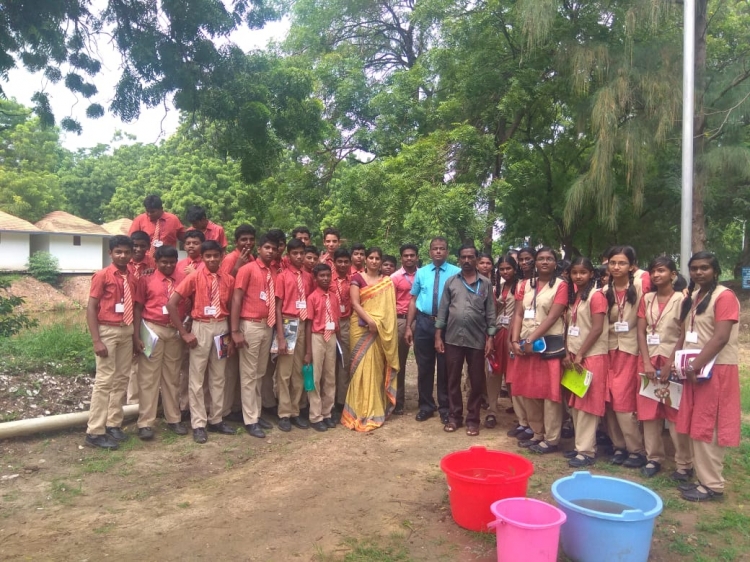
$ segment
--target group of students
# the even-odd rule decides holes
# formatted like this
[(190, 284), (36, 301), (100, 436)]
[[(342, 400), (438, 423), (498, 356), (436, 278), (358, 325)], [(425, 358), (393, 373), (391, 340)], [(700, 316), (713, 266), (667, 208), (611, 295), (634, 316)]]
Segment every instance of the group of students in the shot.
[[(567, 408), (574, 424), (576, 449), (565, 453), (571, 468), (592, 466), (597, 453), (610, 446), (612, 463), (639, 470), (645, 477), (652, 477), (660, 471), (666, 457), (662, 435), (666, 421), (674, 445), (676, 470), (672, 474), (685, 500), (702, 501), (721, 498), (725, 484), (722, 475), (725, 447), (740, 445), (740, 393), (738, 363), (739, 302), (733, 292), (717, 283), (722, 270), (715, 256), (705, 251), (694, 254), (689, 261), (690, 283), (686, 288), (673, 261), (664, 255), (650, 262), (647, 272), (639, 268), (634, 248), (620, 245), (607, 251), (603, 268), (595, 267), (589, 258), (578, 257), (560, 266), (555, 250), (524, 248), (512, 255), (502, 256), (497, 263), (498, 332), (496, 336), (496, 364), (488, 378), (489, 403), (495, 404), (500, 387), (497, 375), (505, 375), (518, 423), (507, 435), (517, 438), (519, 446), (541, 454), (558, 452)], [(679, 409), (640, 394), (642, 376), (665, 383), (673, 372), (676, 352), (683, 349), (701, 350), (688, 366)], [(565, 368), (591, 374), (589, 388), (582, 398), (560, 386)], [(715, 358), (709, 379), (695, 376)], [(533, 350), (539, 339), (547, 345), (544, 353)], [(494, 426), (494, 415), (487, 419)]]

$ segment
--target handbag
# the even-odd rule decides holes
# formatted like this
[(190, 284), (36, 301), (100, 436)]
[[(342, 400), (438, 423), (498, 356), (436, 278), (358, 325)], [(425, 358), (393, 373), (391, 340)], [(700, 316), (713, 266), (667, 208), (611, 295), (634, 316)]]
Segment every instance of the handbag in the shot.
[(566, 355), (564, 337), (563, 335), (549, 335), (542, 338), (545, 344), (545, 349), (541, 353), (542, 359), (555, 359), (562, 358)]

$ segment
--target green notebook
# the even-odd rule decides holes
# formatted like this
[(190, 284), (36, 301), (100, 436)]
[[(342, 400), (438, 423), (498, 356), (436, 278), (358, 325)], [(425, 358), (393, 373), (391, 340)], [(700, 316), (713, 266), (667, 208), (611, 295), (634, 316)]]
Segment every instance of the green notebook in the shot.
[(580, 398), (584, 397), (591, 383), (593, 375), (590, 371), (585, 371), (581, 374), (573, 368), (564, 370), (561, 382), (562, 386), (568, 389)]

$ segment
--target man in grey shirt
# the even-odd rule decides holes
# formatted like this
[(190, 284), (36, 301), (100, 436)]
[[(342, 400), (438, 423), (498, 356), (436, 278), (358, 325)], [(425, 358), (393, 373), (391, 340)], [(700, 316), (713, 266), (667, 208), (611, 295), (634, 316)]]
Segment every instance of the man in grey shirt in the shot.
[(444, 427), (445, 432), (454, 432), (463, 425), (463, 399), (461, 389), (462, 370), (465, 359), (470, 383), (466, 420), (467, 435), (474, 436), (479, 434), (480, 412), (483, 394), (485, 373), (485, 358), (491, 354), (493, 349), (493, 337), (496, 331), (495, 305), (491, 281), (477, 272), (476, 265), (479, 251), (472, 245), (463, 245), (459, 251), (459, 263), (461, 271), (446, 280), (435, 324), (435, 350), (445, 354), (448, 383), (449, 418)]

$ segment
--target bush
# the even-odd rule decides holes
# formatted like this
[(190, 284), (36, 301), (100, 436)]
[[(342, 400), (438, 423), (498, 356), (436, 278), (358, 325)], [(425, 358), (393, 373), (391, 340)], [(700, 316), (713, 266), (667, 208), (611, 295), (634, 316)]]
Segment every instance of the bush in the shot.
[[(17, 307), (21, 306), (24, 302), (23, 298), (9, 294), (8, 296), (0, 295), (0, 337), (9, 337), (20, 332), (21, 330), (36, 326), (36, 321), (29, 318), (25, 313), (16, 311)], [(0, 280), (0, 288), (6, 289), (10, 286), (10, 282), (4, 278)]]
[(48, 252), (40, 251), (31, 255), (27, 264), (28, 271), (31, 276), (40, 281), (52, 285), (57, 285), (60, 274), (58, 260)]
[(89, 333), (84, 325), (68, 326), (61, 323), (47, 326), (42, 326), (37, 329), (26, 330), (11, 338), (0, 339), (0, 372), (13, 374), (27, 372), (44, 372), (63, 375), (92, 374), (95, 370), (95, 358)]

